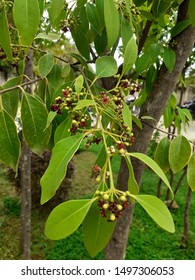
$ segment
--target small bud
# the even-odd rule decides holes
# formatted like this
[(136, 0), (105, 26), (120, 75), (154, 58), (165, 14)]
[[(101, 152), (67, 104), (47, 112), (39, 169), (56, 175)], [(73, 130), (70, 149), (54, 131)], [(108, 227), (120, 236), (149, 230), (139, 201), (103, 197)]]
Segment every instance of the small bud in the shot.
[(104, 210), (108, 209), (109, 205), (108, 203), (104, 203), (106, 204), (102, 204), (104, 205), (102, 206)]
[(120, 200), (124, 202), (125, 201), (127, 200), (126, 196), (122, 195), (120, 196)]
[(115, 214), (111, 213), (113, 214), (110, 214), (110, 221), (115, 221), (116, 219), (116, 218)]
[(104, 194), (103, 197), (104, 200), (108, 200), (109, 199), (109, 195), (108, 194)]
[(117, 208), (119, 211), (123, 209), (123, 206), (119, 204), (117, 204)]

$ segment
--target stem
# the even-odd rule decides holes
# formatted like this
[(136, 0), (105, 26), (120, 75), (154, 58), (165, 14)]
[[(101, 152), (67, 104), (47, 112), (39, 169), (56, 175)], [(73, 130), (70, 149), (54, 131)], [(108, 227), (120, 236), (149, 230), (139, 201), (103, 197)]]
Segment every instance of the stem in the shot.
[(188, 191), (187, 195), (185, 208), (184, 213), (184, 228), (183, 235), (181, 241), (181, 247), (185, 247), (185, 249), (188, 245), (188, 241), (189, 225), (189, 212), (191, 199), (192, 195), (192, 191), (190, 187), (188, 187)]
[(0, 95), (4, 94), (4, 93), (12, 91), (19, 88), (20, 89), (22, 88), (20, 87), (25, 87), (27, 85), (35, 83), (42, 80), (42, 78), (36, 78), (38, 79), (31, 80), (27, 82), (20, 84), (22, 85), (18, 85), (5, 89), (0, 91)]

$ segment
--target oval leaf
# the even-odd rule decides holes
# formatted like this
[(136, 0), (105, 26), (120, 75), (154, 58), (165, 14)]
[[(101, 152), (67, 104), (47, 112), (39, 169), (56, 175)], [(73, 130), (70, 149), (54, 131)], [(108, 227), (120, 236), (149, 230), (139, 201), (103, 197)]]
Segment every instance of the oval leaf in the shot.
[(1, 112), (0, 110), (0, 161), (2, 162), (11, 168), (16, 171), (18, 166), (18, 162), (20, 154), (20, 142), (16, 128), (16, 126), (14, 120), (6, 111), (2, 110)]
[(195, 26), (195, 15), (194, 17), (195, 13), (195, 1), (194, 0), (190, 0), (189, 7), (188, 11), (190, 20), (192, 25)]
[(166, 48), (163, 55), (163, 60), (165, 65), (170, 73), (171, 73), (174, 67), (176, 59), (175, 52), (170, 48)]
[(76, 78), (75, 83), (75, 89), (78, 95), (81, 91), (83, 86), (83, 84), (84, 80), (82, 75), (80, 75)]
[(165, 173), (170, 169), (169, 160), (168, 161), (169, 155), (168, 157), (169, 153), (170, 142), (169, 139), (166, 137), (164, 137), (159, 143), (156, 150), (155, 154), (154, 159), (156, 162), (161, 168)]
[(105, 77), (109, 77), (115, 75), (117, 73), (118, 69), (116, 60), (111, 56), (104, 56), (97, 59), (95, 64), (96, 66), (96, 77), (100, 78)]
[(103, 250), (109, 241), (115, 228), (116, 222), (108, 222), (106, 218), (104, 218), (100, 215), (100, 211), (98, 206), (97, 203), (93, 203), (88, 212), (83, 222), (83, 224), (84, 244), (91, 257), (92, 257), (96, 256), (99, 252)]
[(169, 232), (173, 233), (175, 232), (175, 228), (174, 224), (173, 219), (168, 209), (164, 203), (161, 200), (154, 196), (148, 195), (134, 195), (136, 196), (132, 196), (137, 200), (137, 202), (141, 204), (141, 205), (146, 211), (153, 220), (162, 228)]
[(44, 39), (49, 41), (53, 41), (61, 39), (60, 38), (60, 34), (52, 33), (40, 33), (34, 38), (37, 39)]
[(51, 131), (50, 127), (45, 130), (47, 124), (47, 120), (48, 114), (46, 109), (42, 102), (38, 99), (31, 95), (27, 93), (23, 93), (21, 108), (21, 113), (22, 127), (23, 135), (27, 144), (32, 150), (34, 152), (40, 155), (41, 155), (46, 148), (50, 137)]
[(109, 50), (115, 43), (118, 38), (119, 34), (119, 28), (120, 28), (118, 11), (117, 10), (115, 4), (113, 0), (106, 0), (108, 1), (104, 1), (104, 17), (106, 29), (107, 37), (107, 46)]
[(53, 23), (54, 23), (56, 19), (57, 19), (60, 14), (62, 9), (63, 9), (64, 5), (64, 0), (52, 0), (51, 2), (51, 6), (49, 10), (49, 15), (52, 22)]
[(41, 78), (45, 78), (50, 72), (52, 69), (54, 65), (54, 60), (53, 56), (49, 54), (46, 54), (42, 56), (39, 60), (38, 65), (39, 71)]
[(41, 197), (41, 204), (45, 203), (46, 202), (54, 196), (57, 189), (64, 178), (66, 173), (68, 163), (71, 159), (79, 147), (85, 135), (83, 134), (79, 134), (67, 138), (60, 141), (55, 145), (52, 151), (52, 154), (50, 162), (48, 167), (41, 179), (40, 183), (41, 183), (42, 190)]
[(40, 13), (38, 0), (16, 0), (14, 1), (13, 10), (13, 15), (15, 24), (20, 33), (22, 42), (27, 45), (30, 46), (34, 38), (38, 28), (40, 20)]
[(53, 210), (50, 214), (47, 220), (45, 228), (45, 235), (49, 238), (54, 240), (58, 240), (66, 237), (73, 233), (80, 225), (85, 217), (90, 207), (93, 200), (71, 200), (73, 201), (69, 201), (62, 203), (53, 209)]
[(170, 145), (169, 154), (169, 161), (171, 169), (174, 173), (175, 173), (183, 169), (186, 165), (187, 164), (190, 157), (191, 151), (191, 147), (189, 142), (184, 136), (180, 135), (181, 136), (178, 136), (174, 139), (172, 141)]
[(129, 41), (125, 49), (124, 56), (123, 69), (123, 73), (125, 73), (129, 71), (134, 64), (137, 58), (138, 52), (138, 48), (134, 38), (133, 36)]
[(188, 163), (187, 174), (187, 181), (190, 187), (194, 192), (195, 190), (195, 152), (194, 152), (191, 157)]
[(155, 161), (148, 156), (144, 154), (140, 153), (130, 153), (129, 155), (134, 157), (137, 158), (142, 161), (156, 173), (162, 180), (167, 186), (170, 190), (172, 194), (173, 192), (170, 185), (168, 180), (166, 176), (160, 167), (159, 167)]

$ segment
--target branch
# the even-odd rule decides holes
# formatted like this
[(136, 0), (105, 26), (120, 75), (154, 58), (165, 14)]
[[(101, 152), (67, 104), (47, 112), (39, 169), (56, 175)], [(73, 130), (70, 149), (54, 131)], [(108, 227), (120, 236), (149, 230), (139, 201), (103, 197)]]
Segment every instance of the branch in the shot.
[(43, 79), (41, 78), (36, 78), (38, 79), (28, 81), (28, 82), (23, 83), (19, 85), (14, 86), (3, 90), (0, 90), (0, 95), (1, 95), (7, 92), (12, 91), (16, 89), (20, 89), (21, 87), (25, 87), (27, 85), (35, 83)]
[[(155, 130), (156, 130), (163, 133), (164, 134), (169, 135), (175, 138), (175, 137), (179, 136), (177, 134), (171, 133), (159, 128), (148, 123), (144, 121), (141, 122), (144, 123), (144, 124), (149, 126)], [(195, 142), (192, 141), (188, 139), (189, 143), (190, 143), (194, 145), (195, 145)]]

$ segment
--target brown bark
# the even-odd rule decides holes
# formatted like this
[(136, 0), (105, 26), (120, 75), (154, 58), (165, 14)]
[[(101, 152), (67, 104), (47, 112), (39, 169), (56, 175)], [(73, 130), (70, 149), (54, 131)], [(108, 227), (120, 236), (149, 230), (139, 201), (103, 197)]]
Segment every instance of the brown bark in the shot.
[[(140, 116), (151, 116), (158, 122), (160, 119), (167, 104), (171, 94), (174, 90), (177, 82), (184, 66), (193, 48), (195, 40), (195, 28), (190, 26), (174, 38), (175, 45), (174, 49), (176, 57), (176, 62), (173, 70), (170, 74), (164, 65), (162, 65), (152, 89), (141, 109)], [(105, 258), (109, 260), (115, 259), (118, 260), (125, 258), (126, 246), (128, 239), (129, 231), (132, 219), (134, 205), (131, 205), (130, 209), (124, 213), (123, 218), (119, 219), (112, 237), (105, 251)], [(133, 130), (136, 140), (134, 144), (130, 147), (130, 151), (135, 151), (143, 153), (147, 153), (148, 145), (154, 130), (155, 129), (143, 122), (143, 129), (141, 130), (135, 126)], [(127, 184), (129, 175), (125, 160), (122, 160), (118, 177), (118, 188), (122, 190), (127, 190)], [(136, 180), (140, 186), (144, 165), (140, 161), (133, 159), (132, 162)], [(187, 11), (189, 1), (185, 0), (181, 5), (180, 9)], [(180, 15), (180, 21), (187, 17), (184, 13), (182, 18)], [(149, 124), (153, 124), (152, 120)], [(182, 13), (179, 10), (179, 15)]]
[[(31, 153), (29, 148), (25, 142), (23, 138), (22, 141), (22, 152), (19, 165), (20, 178), (21, 194), (21, 226), (20, 247), (23, 255), (23, 259), (27, 260), (30, 259), (30, 254), (31, 232)], [(29, 77), (32, 81), (34, 75), (33, 74), (32, 55), (32, 51), (30, 51), (27, 58), (26, 59), (25, 71), (25, 75)], [(31, 85), (26, 86), (26, 92), (31, 93), (32, 93)]]

